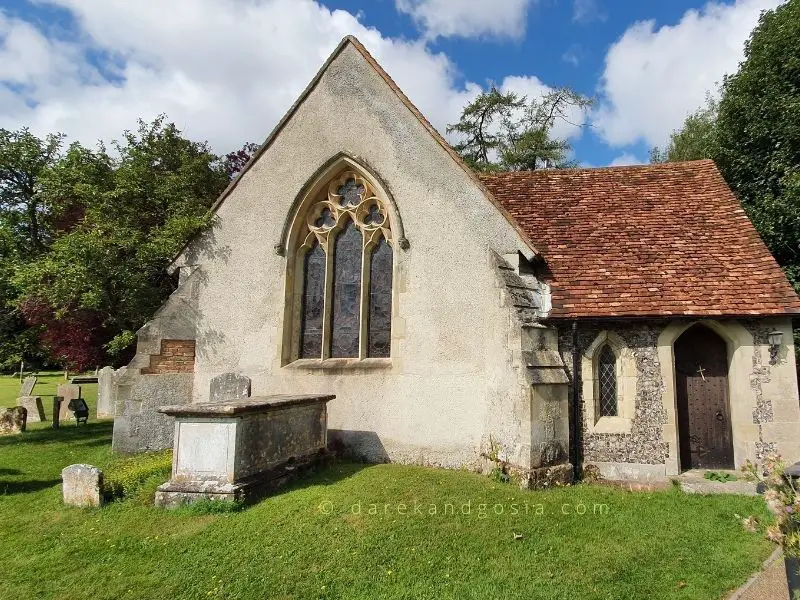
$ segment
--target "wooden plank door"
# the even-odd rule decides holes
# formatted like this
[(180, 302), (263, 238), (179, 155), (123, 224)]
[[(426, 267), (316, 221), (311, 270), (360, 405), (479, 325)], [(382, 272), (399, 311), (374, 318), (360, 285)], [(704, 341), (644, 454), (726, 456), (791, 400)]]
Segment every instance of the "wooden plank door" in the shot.
[(715, 468), (732, 469), (734, 464), (730, 413), (728, 398), (728, 368), (726, 344), (717, 334), (707, 327), (696, 325), (688, 330), (675, 342), (674, 349), (676, 376), (679, 438), (681, 467), (684, 471), (691, 468)]

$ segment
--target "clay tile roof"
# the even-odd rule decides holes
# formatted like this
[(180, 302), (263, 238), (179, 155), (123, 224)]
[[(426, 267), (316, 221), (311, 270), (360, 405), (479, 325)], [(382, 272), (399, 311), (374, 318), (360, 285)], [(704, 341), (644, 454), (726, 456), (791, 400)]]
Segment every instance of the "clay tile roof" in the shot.
[(481, 180), (536, 243), (552, 273), (552, 317), (708, 316), (774, 315), (800, 313), (800, 301), (712, 161), (701, 161), (597, 169), (547, 170), (481, 175)]

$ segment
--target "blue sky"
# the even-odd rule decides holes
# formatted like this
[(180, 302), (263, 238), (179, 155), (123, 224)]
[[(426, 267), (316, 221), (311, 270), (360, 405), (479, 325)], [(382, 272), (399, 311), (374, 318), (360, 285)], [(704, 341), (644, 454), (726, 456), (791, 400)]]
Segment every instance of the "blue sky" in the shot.
[(439, 130), (456, 119), (462, 106), (490, 83), (535, 96), (550, 87), (567, 85), (598, 100), (592, 112), (574, 115), (585, 126), (577, 128), (562, 124), (556, 132), (571, 139), (578, 162), (593, 166), (646, 162), (649, 147), (662, 142), (742, 58), (742, 46), (762, 10), (777, 6), (777, 0), (671, 1), (587, 0), (211, 0), (36, 0), (0, 0), (0, 127), (29, 126), (38, 133), (59, 130), (86, 143), (118, 137), (124, 129), (164, 112), (193, 138), (208, 139), (216, 151), (225, 152), (250, 139), (260, 143), (344, 34), (355, 34)]

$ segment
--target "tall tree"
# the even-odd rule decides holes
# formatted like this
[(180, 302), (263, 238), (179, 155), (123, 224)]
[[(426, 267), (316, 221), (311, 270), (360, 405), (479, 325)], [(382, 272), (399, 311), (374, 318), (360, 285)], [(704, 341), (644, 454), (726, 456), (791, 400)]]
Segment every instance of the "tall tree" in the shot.
[(16, 245), (19, 253), (28, 256), (38, 255), (45, 250), (49, 235), (44, 223), (51, 208), (45, 201), (41, 193), (40, 176), (59, 159), (63, 141), (63, 134), (52, 134), (43, 139), (39, 138), (30, 132), (26, 127), (17, 131), (0, 129), (0, 206), (5, 224), (9, 228), (16, 240)]
[(719, 150), (715, 157), (725, 177), (739, 197), (762, 237), (795, 286), (800, 292), (800, 0), (790, 0), (774, 10), (763, 12), (745, 47), (745, 57), (737, 73), (725, 79), (717, 120)]
[(209, 207), (229, 181), (222, 161), (210, 151), (207, 145), (186, 139), (174, 125), (161, 116), (152, 123), (140, 122), (137, 131), (126, 132), (122, 141), (114, 144), (116, 156), (111, 157), (101, 148), (96, 152), (70, 152), (52, 171), (48, 180), (51, 193), (76, 199), (82, 208), (79, 219), (54, 241), (49, 251), (17, 274), (15, 280), (21, 291), (20, 307), (32, 325), (45, 327), (47, 332), (59, 331), (58, 340), (72, 340), (61, 348), (52, 336), (44, 340), (61, 361), (76, 368), (91, 366), (104, 359), (104, 352), (119, 356), (134, 339), (133, 332), (143, 324), (174, 289), (175, 283), (164, 271), (165, 265), (190, 237), (210, 223)]
[(552, 137), (552, 130), (558, 121), (570, 122), (571, 114), (584, 112), (594, 101), (565, 87), (553, 90), (539, 98), (532, 99), (510, 92), (503, 94), (494, 86), (466, 106), (458, 123), (449, 125), (446, 132), (457, 134), (460, 140), (454, 147), (472, 168), (483, 171), (531, 170), (544, 167), (566, 168), (575, 165), (569, 158), (571, 146), (567, 140)]
[(706, 104), (687, 117), (681, 128), (672, 132), (667, 146), (662, 149), (656, 146), (650, 150), (651, 163), (686, 161), (713, 158), (717, 155), (718, 149), (716, 122), (718, 107), (718, 101), (709, 94), (706, 99)]
[(504, 141), (503, 127), (510, 121), (513, 112), (525, 105), (525, 97), (520, 98), (515, 92), (501, 93), (494, 85), (490, 90), (479, 95), (463, 109), (459, 122), (447, 126), (446, 133), (456, 133), (461, 139), (454, 147), (469, 166), (476, 170), (485, 171), (497, 170), (498, 166), (495, 155), (499, 154)]

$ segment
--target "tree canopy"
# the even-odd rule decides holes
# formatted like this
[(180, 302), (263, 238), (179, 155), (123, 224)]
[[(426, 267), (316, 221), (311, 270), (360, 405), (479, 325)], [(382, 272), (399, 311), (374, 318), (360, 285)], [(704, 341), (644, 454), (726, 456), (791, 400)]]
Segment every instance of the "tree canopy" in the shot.
[(725, 78), (721, 86), (719, 102), (709, 99), (706, 105), (688, 117), (680, 130), (673, 133), (665, 150), (655, 149), (650, 158), (655, 161), (710, 158), (715, 160), (724, 177), (736, 194), (763, 239), (795, 288), (800, 290), (800, 0), (790, 0), (777, 8), (763, 13), (745, 46), (744, 59), (737, 72)]
[(454, 134), (458, 140), (453, 146), (469, 166), (478, 171), (510, 171), (533, 170), (544, 167), (564, 168), (574, 166), (574, 162), (569, 158), (571, 147), (567, 140), (552, 137), (553, 126), (559, 121), (569, 121), (571, 113), (588, 109), (594, 101), (565, 87), (553, 90), (539, 98), (529, 99), (512, 92), (503, 93), (494, 86), (479, 95), (465, 107), (458, 122), (447, 126), (447, 133)]
[[(25, 129), (16, 132), (0, 131), (0, 175), (4, 175), (0, 211), (0, 299), (9, 309), (0, 321), (0, 366), (38, 358), (33, 348), (44, 348), (50, 360), (69, 368), (82, 369), (123, 357), (138, 330), (175, 288), (175, 283), (163, 268), (188, 239), (211, 223), (210, 206), (241, 166), (213, 155), (206, 144), (187, 140), (174, 125), (161, 116), (151, 123), (139, 122), (136, 131), (126, 131), (110, 152), (102, 145), (93, 151), (75, 143), (62, 152), (62, 135), (51, 135), (41, 140)], [(234, 157), (241, 161), (248, 145)]]

